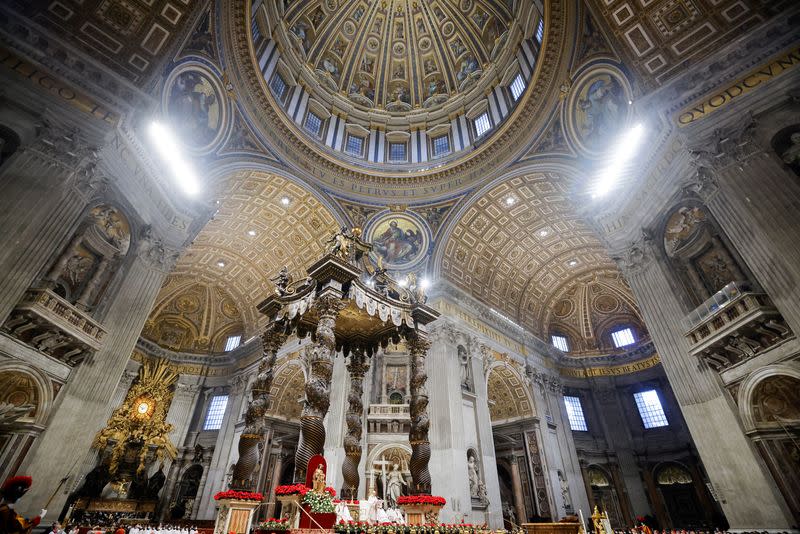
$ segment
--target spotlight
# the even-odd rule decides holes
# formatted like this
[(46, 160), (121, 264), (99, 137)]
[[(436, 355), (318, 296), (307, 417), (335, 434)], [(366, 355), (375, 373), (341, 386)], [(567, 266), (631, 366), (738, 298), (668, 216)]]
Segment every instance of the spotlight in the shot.
[(543, 238), (547, 236), (548, 235), (548, 231), (544, 229), (543, 229), (539, 231), (538, 235)]
[(572, 260), (568, 262), (568, 264), (571, 268), (572, 267), (576, 266), (578, 262), (576, 261), (578, 260)]
[(430, 287), (431, 283), (429, 279), (427, 278), (423, 278), (420, 283), (420, 287), (424, 290), (428, 289)]
[(225, 262), (221, 260), (220, 260), (218, 261), (217, 262), (217, 266), (221, 268), (225, 267)]
[(510, 196), (505, 199), (505, 201), (506, 205), (510, 206), (514, 204), (516, 200), (514, 197)]
[(256, 235), (256, 231), (254, 230), (249, 230), (248, 229), (247, 234), (252, 237)]
[(198, 194), (200, 190), (199, 182), (192, 167), (183, 157), (181, 148), (176, 138), (169, 128), (156, 121), (149, 126), (149, 133), (154, 147), (163, 161), (170, 169), (174, 178), (180, 186), (188, 195), (193, 196)]
[(399, 286), (404, 288), (407, 287), (408, 283), (407, 277), (403, 279), (401, 279), (398, 283)]
[(290, 200), (289, 197), (285, 196), (281, 198), (280, 201), (282, 205), (287, 206), (290, 204)]

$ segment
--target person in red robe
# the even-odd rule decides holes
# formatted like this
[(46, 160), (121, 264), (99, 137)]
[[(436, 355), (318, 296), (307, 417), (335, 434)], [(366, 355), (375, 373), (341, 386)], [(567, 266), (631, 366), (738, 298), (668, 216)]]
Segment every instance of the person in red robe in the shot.
[(42, 509), (40, 514), (30, 520), (28, 520), (16, 513), (15, 508), (16, 503), (30, 488), (32, 484), (31, 477), (18, 476), (7, 479), (0, 490), (2, 497), (2, 502), (0, 502), (0, 534), (30, 534), (33, 528), (39, 524), (46, 514), (46, 510)]

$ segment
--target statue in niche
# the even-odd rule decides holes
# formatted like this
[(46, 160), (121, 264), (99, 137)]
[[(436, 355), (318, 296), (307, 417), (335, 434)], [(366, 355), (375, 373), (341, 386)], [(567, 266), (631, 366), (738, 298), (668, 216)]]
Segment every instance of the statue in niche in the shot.
[(460, 344), (457, 349), (461, 372), (460, 375), (462, 389), (469, 391), (472, 391), (472, 384), (471, 375), (469, 367), (469, 356), (465, 347)]
[(558, 470), (557, 473), (560, 485), (564, 508), (566, 513), (572, 513), (572, 506), (571, 499), (568, 482), (566, 477), (564, 473), (560, 470)]
[(397, 508), (397, 498), (403, 494), (403, 486), (407, 486), (408, 484), (399, 468), (399, 465), (395, 463), (392, 470), (386, 476), (386, 498), (387, 502), (390, 508)]
[(503, 517), (513, 525), (516, 525), (517, 521), (516, 515), (514, 509), (510, 506), (508, 502), (504, 502), (502, 506), (502, 511)]
[(315, 493), (323, 493), (325, 489), (325, 473), (322, 467), (322, 464), (318, 464), (318, 465), (313, 475), (313, 484), (312, 491)]
[(204, 459), (205, 448), (199, 443), (195, 445), (194, 451), (194, 455), (192, 461), (194, 463), (202, 463)]
[(165, 483), (166, 477), (163, 471), (163, 464), (161, 464), (157, 472), (152, 475), (149, 479), (147, 483), (146, 496), (151, 499), (158, 499), (159, 494), (161, 490)]
[(474, 452), (470, 451), (468, 455), (468, 472), (470, 491), (471, 498), (480, 498), (480, 490), (481, 482), (478, 470), (476, 458)]
[(65, 268), (67, 273), (67, 277), (73, 287), (77, 287), (84, 279), (89, 270), (94, 263), (92, 258), (78, 254), (74, 255), (68, 260)]

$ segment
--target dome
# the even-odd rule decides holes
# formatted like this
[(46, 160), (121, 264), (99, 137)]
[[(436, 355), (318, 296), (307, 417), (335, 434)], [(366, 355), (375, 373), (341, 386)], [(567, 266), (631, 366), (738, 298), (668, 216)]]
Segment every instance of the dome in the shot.
[(404, 113), (420, 108), (431, 109), (474, 87), (495, 61), (503, 58), (514, 17), (514, 3), (495, 0), (441, 0), (430, 2), (415, 0), (395, 0), (391, 2), (351, 2), (340, 6), (336, 0), (316, 0), (307, 2), (292, 1), (285, 9), (283, 23), (290, 33), (295, 51), (315, 73), (322, 88), (333, 93), (343, 94), (357, 106)]
[[(302, 152), (325, 159), (349, 175), (393, 174), (392, 185), (414, 174), (425, 175), (464, 160), (478, 148), (487, 148), (502, 137), (498, 132), (507, 131), (518, 103), (529, 101), (530, 87), (536, 86), (539, 58), (546, 32), (542, 3), (511, 0), (398, 0), (377, 2), (328, 0), (273, 2), (254, 1), (249, 32), (253, 66), (257, 68), (258, 84), (267, 101), (260, 104), (256, 122), (269, 120), (273, 108), (284, 117), (280, 120), (293, 135), (280, 137), (284, 146), (296, 136), (307, 148)], [(275, 132), (274, 122), (265, 131)]]

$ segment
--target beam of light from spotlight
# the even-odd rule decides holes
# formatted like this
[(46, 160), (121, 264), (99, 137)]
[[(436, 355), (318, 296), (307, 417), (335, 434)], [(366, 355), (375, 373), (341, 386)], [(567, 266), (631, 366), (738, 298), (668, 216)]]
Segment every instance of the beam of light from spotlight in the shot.
[(149, 126), (149, 134), (153, 144), (160, 157), (170, 170), (175, 180), (180, 186), (184, 192), (191, 196), (197, 195), (200, 190), (200, 185), (193, 168), (184, 158), (177, 139), (169, 128), (156, 120)]
[(600, 173), (597, 178), (596, 184), (592, 193), (592, 197), (597, 197), (602, 196), (609, 192), (619, 180), (620, 175), (624, 172), (626, 166), (633, 159), (637, 152), (645, 133), (645, 128), (643, 124), (639, 123), (634, 126), (618, 139), (617, 143), (611, 153), (611, 161)]

